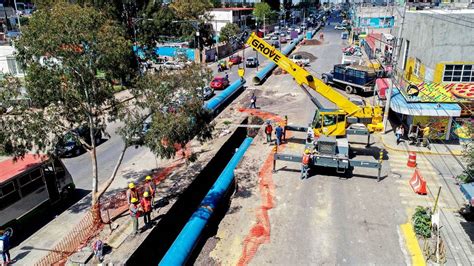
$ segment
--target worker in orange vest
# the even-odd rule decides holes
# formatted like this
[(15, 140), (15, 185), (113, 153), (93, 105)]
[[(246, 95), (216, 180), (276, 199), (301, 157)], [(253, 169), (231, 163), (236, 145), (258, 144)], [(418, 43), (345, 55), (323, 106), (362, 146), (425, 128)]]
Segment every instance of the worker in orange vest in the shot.
[(309, 166), (311, 159), (310, 151), (309, 149), (305, 149), (302, 159), (301, 172), (301, 179), (309, 178), (308, 177)]
[(138, 191), (134, 183), (132, 181), (128, 186), (128, 190), (126, 191), (127, 201), (129, 205), (131, 203), (131, 198), (136, 198), (138, 200), (140, 199)]
[(138, 226), (139, 226), (138, 222), (138, 218), (140, 215), (140, 206), (138, 205), (139, 201), (137, 198), (132, 198), (130, 201), (129, 210), (130, 214), (133, 224), (133, 235), (136, 235), (138, 232)]
[(156, 186), (151, 176), (147, 175), (149, 176), (146, 176), (145, 181), (144, 191), (149, 193), (149, 194), (151, 198), (151, 202), (153, 207), (155, 195), (156, 190)]
[(151, 222), (151, 218), (152, 204), (151, 196), (148, 191), (145, 191), (143, 195), (143, 197), (140, 202), (141, 207), (143, 211), (144, 223), (147, 228), (149, 226)]

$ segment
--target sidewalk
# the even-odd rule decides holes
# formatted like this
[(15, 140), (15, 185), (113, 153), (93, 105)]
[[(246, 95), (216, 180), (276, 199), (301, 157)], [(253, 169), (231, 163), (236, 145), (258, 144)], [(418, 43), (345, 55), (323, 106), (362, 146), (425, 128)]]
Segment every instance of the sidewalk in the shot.
[[(18, 265), (34, 265), (53, 250), (60, 241), (74, 230), (89, 212), (91, 197), (90, 192), (89, 194), (58, 216), (27, 239), (11, 250), (12, 257), (16, 260)], [(149, 150), (134, 158), (131, 162), (126, 165), (122, 165), (113, 183), (104, 197), (125, 189), (127, 182), (139, 180), (149, 172), (143, 172), (143, 169), (152, 169), (156, 167), (155, 157)], [(167, 162), (161, 161), (159, 167)]]
[(407, 139), (402, 139), (402, 141), (397, 145), (396, 137), (393, 129), (391, 123), (387, 123), (387, 134), (381, 133), (379, 136), (381, 141), (386, 149), (394, 151), (407, 152), (413, 151), (421, 154), (442, 155), (451, 155), (458, 156), (462, 155), (463, 148), (464, 148), (462, 144), (457, 144), (435, 143), (430, 143), (430, 148), (421, 146), (409, 145)]

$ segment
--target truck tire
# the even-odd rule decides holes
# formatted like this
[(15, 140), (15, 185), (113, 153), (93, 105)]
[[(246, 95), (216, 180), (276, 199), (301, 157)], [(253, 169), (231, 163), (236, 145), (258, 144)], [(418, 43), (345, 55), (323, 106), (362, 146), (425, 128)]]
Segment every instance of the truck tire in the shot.
[(346, 85), (345, 91), (349, 94), (353, 94), (354, 92), (354, 91), (353, 87), (352, 87), (348, 85), (347, 87)]
[(322, 79), (322, 81), (326, 84), (328, 84), (328, 77), (327, 76), (323, 76)]

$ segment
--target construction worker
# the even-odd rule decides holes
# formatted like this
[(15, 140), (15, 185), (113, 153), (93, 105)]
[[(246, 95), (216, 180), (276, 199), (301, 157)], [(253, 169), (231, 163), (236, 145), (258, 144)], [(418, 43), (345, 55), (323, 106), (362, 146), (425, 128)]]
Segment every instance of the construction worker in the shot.
[(140, 197), (139, 196), (138, 190), (136, 188), (134, 183), (132, 182), (130, 183), (129, 183), (127, 192), (126, 193), (128, 205), (129, 203), (130, 205), (132, 197), (133, 198), (136, 198), (138, 201)]
[(428, 140), (430, 133), (430, 129), (429, 124), (427, 125), (423, 128), (423, 146), (428, 146)]
[(145, 179), (145, 184), (144, 189), (145, 187), (145, 192), (148, 192), (151, 198), (151, 202), (153, 206), (154, 203), (154, 199), (155, 197), (156, 187), (155, 183), (152, 178), (152, 177), (148, 175)]
[(141, 207), (143, 211), (143, 215), (144, 221), (145, 226), (147, 227), (150, 225), (151, 221), (152, 202), (152, 200), (151, 196), (148, 191), (145, 191), (143, 195), (143, 197), (140, 202)]
[(310, 151), (309, 149), (305, 149), (302, 159), (301, 170), (301, 179), (309, 178), (308, 177), (309, 165), (311, 160), (311, 156)]
[(257, 108), (256, 106), (256, 102), (257, 98), (255, 94), (256, 93), (252, 93), (251, 99), (251, 103), (249, 108), (251, 109), (255, 109)]
[(138, 233), (138, 226), (139, 226), (138, 222), (138, 218), (140, 215), (140, 211), (139, 200), (136, 198), (132, 198), (129, 206), (129, 210), (130, 214), (133, 224), (133, 230), (132, 234), (135, 235)]
[(278, 125), (275, 129), (276, 140), (276, 144), (277, 146), (281, 145), (282, 141), (283, 129), (279, 123)]
[(265, 129), (266, 139), (267, 143), (271, 143), (272, 139), (271, 137), (273, 129), (272, 125), (271, 125), (270, 121), (267, 121), (267, 126), (266, 124)]

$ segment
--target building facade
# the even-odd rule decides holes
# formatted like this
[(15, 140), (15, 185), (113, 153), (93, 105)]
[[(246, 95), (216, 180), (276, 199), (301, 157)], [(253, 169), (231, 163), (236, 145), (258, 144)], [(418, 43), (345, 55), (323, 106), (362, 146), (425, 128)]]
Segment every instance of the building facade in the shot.
[[(470, 136), (463, 136), (465, 130), (472, 121), (474, 94), (474, 10), (466, 9), (454, 10), (427, 9), (423, 10), (413, 10), (395, 12), (398, 14), (396, 28), (393, 35), (400, 36), (398, 54), (395, 67), (394, 82), (397, 94), (393, 95), (394, 101), (390, 109), (398, 114), (403, 122), (408, 125), (428, 125), (434, 129), (433, 139), (448, 140), (470, 138)], [(405, 13), (404, 19), (400, 16)], [(403, 21), (403, 30), (400, 22)]]
[(211, 18), (211, 20), (207, 23), (211, 24), (215, 32), (219, 33), (222, 27), (223, 27), (228, 23), (234, 23), (238, 25), (242, 28), (251, 25), (246, 25), (248, 19), (252, 14), (253, 8), (215, 8), (208, 12)]

